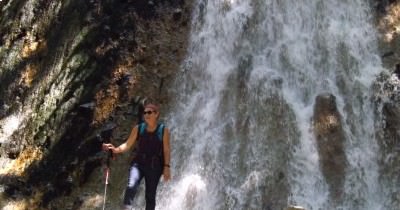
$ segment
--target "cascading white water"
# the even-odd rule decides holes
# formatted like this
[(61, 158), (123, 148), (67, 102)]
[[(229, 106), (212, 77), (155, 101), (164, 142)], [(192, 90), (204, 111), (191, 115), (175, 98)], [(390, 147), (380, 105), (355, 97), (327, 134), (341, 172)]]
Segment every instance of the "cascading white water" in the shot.
[[(301, 205), (309, 209), (378, 209), (391, 208), (383, 196), (383, 187), (379, 185), (377, 160), (378, 148), (374, 135), (373, 113), (369, 99), (371, 83), (382, 68), (377, 53), (375, 30), (370, 22), (373, 16), (367, 0), (316, 0), (312, 1), (270, 0), (198, 0), (193, 18), (191, 44), (188, 56), (182, 67), (182, 72), (176, 83), (176, 103), (170, 113), (168, 124), (172, 129), (173, 165), (174, 181), (167, 187), (163, 186), (159, 196), (159, 209), (275, 209), (291, 204)], [(329, 198), (328, 186), (319, 168), (319, 159), (311, 123), (315, 96), (326, 92), (335, 95), (339, 111), (342, 115), (345, 134), (345, 153), (349, 163), (346, 170), (342, 200), (333, 202)]]

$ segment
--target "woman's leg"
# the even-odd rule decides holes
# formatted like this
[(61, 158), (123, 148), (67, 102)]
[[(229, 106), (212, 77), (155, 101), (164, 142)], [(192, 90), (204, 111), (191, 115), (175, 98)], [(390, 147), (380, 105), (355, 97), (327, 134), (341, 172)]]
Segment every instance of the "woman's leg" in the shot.
[(153, 210), (155, 209), (156, 201), (156, 192), (159, 181), (162, 173), (162, 169), (150, 169), (148, 168), (143, 171), (144, 172), (145, 182), (145, 192), (146, 206), (146, 210)]
[(125, 208), (130, 208), (133, 203), (136, 192), (142, 178), (143, 178), (143, 174), (139, 169), (138, 165), (136, 164), (132, 164), (131, 168), (130, 166), (128, 182), (125, 192), (123, 204), (124, 204)]

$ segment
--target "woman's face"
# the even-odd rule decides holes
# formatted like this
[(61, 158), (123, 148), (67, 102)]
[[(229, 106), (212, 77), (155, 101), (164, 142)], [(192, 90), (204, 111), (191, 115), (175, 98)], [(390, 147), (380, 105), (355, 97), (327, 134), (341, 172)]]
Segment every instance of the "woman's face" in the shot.
[(152, 122), (158, 121), (157, 120), (158, 116), (158, 112), (157, 112), (150, 108), (146, 108), (143, 113), (144, 115), (144, 119), (147, 123)]

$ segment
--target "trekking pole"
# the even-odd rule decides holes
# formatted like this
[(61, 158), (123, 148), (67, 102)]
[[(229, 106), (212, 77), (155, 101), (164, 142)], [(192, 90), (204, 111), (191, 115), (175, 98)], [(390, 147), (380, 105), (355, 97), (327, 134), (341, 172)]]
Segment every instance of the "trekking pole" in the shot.
[[(103, 143), (110, 143), (112, 136), (113, 129), (117, 126), (116, 125), (115, 123), (107, 123), (103, 129), (102, 130), (100, 134), (97, 134), (97, 138)], [(105, 178), (105, 183), (103, 201), (103, 210), (105, 210), (106, 203), (107, 189), (110, 171), (110, 159), (113, 158), (114, 158), (112, 150), (108, 149), (107, 159), (106, 159)]]
[(112, 150), (109, 150), (108, 153), (106, 162), (105, 179), (104, 195), (103, 198), (103, 210), (105, 210), (106, 203), (107, 187), (109, 183), (108, 181), (109, 177), (110, 169), (110, 160), (113, 156)]

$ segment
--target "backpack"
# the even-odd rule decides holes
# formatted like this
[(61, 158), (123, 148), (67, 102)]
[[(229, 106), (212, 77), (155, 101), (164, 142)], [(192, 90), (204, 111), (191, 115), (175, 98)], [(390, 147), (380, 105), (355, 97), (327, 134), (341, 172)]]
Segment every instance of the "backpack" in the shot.
[[(158, 123), (156, 130), (156, 133), (159, 140), (162, 141), (163, 139), (164, 130), (165, 126), (163, 123)], [(139, 137), (143, 135), (146, 131), (146, 123), (143, 122), (138, 125), (138, 134), (137, 139), (138, 141)]]

